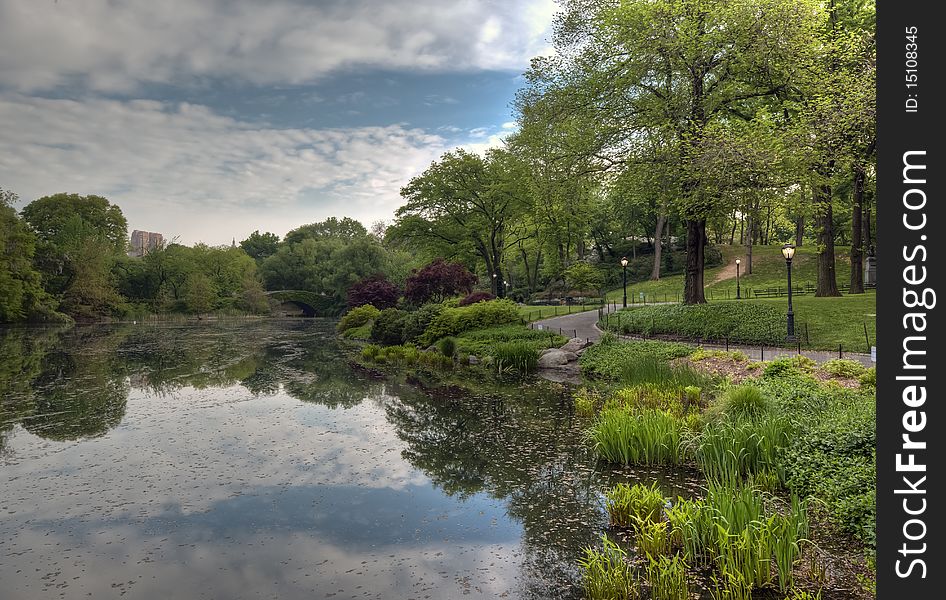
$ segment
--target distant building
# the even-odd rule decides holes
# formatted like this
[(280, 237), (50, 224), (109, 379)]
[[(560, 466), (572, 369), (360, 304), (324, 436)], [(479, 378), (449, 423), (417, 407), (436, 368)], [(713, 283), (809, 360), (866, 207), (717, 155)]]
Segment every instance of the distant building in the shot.
[(131, 249), (128, 253), (129, 256), (136, 257), (142, 257), (150, 251), (159, 246), (163, 243), (163, 235), (159, 233), (148, 232), (146, 231), (134, 230), (131, 235)]

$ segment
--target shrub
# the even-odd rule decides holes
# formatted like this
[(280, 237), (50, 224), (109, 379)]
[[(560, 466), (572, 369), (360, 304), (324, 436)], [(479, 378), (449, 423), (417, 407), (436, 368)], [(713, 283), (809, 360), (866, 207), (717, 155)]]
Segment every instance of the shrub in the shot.
[(382, 349), (381, 347), (375, 344), (366, 344), (362, 349), (361, 355), (363, 359), (370, 360), (374, 360), (378, 356)]
[(797, 355), (789, 357), (780, 357), (768, 362), (764, 364), (763, 372), (766, 377), (777, 377), (801, 373), (810, 373), (817, 365), (816, 361), (808, 357), (801, 355)]
[(493, 356), (498, 370), (511, 369), (524, 373), (533, 371), (537, 368), (538, 358), (538, 352), (535, 347), (527, 342), (517, 341), (496, 344), (493, 351)]
[(438, 348), (442, 355), (446, 357), (453, 358), (456, 352), (456, 340), (451, 337), (446, 337), (441, 339), (438, 343)]
[(438, 258), (419, 270), (413, 270), (405, 283), (404, 295), (407, 300), (413, 304), (418, 306), (431, 301), (440, 302), (459, 293), (469, 293), (476, 281), (476, 276), (459, 263), (448, 263), (442, 258)]
[(430, 303), (422, 306), (418, 309), (407, 314), (404, 321), (403, 338), (405, 342), (416, 343), (433, 320), (438, 315), (444, 310), (445, 305), (436, 303)]
[(366, 305), (372, 305), (378, 309), (393, 308), (397, 303), (400, 293), (399, 287), (388, 280), (384, 274), (377, 274), (365, 278), (351, 285), (347, 292), (347, 303), (349, 307), (356, 307)]
[(784, 314), (774, 306), (742, 302), (719, 302), (710, 304), (690, 305), (659, 305), (636, 307), (621, 310), (604, 320), (603, 324), (622, 333), (650, 335), (677, 335), (692, 338), (719, 340), (728, 339), (738, 343), (778, 345), (784, 342)]
[(381, 311), (374, 321), (371, 331), (371, 340), (387, 346), (402, 344), (403, 339), (404, 324), (406, 319), (407, 313), (401, 310), (392, 308), (388, 308)]
[(821, 367), (824, 372), (837, 377), (850, 378), (858, 378), (866, 372), (867, 368), (858, 361), (847, 359), (834, 359), (824, 362)]
[(718, 359), (731, 360), (737, 362), (748, 362), (748, 356), (744, 353), (740, 351), (729, 351), (713, 349), (705, 349), (700, 347), (689, 357), (693, 361), (699, 361), (713, 358)]
[(369, 322), (361, 326), (348, 329), (342, 334), (343, 337), (348, 339), (365, 340), (371, 339), (370, 338), (373, 322)]
[(419, 339), (421, 345), (426, 346), (445, 336), (454, 336), (467, 331), (512, 323), (520, 323), (521, 319), (518, 308), (511, 300), (494, 300), (493, 301), (481, 302), (464, 307), (446, 308), (435, 317)]
[(452, 358), (438, 352), (430, 352), (428, 351), (419, 353), (418, 363), (425, 367), (436, 370), (449, 370), (454, 368), (455, 364)]
[(869, 367), (859, 378), (859, 382), (862, 387), (872, 388), (876, 388), (876, 367)]
[(351, 309), (342, 317), (336, 326), (337, 331), (344, 332), (350, 329), (363, 326), (374, 320), (379, 314), (381, 310), (370, 304), (366, 304)]
[(494, 300), (496, 297), (492, 293), (483, 291), (477, 291), (469, 294), (459, 301), (458, 306), (467, 306), (478, 302)]

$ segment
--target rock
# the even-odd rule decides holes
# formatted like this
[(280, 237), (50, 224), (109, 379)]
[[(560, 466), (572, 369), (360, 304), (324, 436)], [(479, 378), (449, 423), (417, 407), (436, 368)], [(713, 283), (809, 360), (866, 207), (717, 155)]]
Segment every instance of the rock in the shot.
[(539, 356), (540, 358), (551, 352), (558, 350), (554, 348), (547, 348), (545, 349), (544, 349), (539, 352)]
[(560, 368), (566, 365), (570, 362), (574, 362), (578, 357), (576, 353), (572, 352), (568, 352), (558, 349), (553, 349), (539, 357), (538, 368)]
[(562, 346), (559, 348), (563, 351), (577, 353), (592, 345), (591, 342), (581, 338), (572, 338)]
[(468, 362), (470, 365), (474, 365), (479, 364), (481, 362), (479, 358), (471, 354), (468, 358)]

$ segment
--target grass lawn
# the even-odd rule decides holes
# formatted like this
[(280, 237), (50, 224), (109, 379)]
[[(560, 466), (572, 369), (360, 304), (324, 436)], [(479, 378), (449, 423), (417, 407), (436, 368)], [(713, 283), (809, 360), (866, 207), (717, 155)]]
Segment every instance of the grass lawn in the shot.
[[(724, 265), (704, 271), (705, 292), (708, 300), (734, 299), (736, 294), (736, 279), (732, 277), (716, 282), (716, 276), (737, 258), (742, 260), (739, 282), (744, 296), (754, 288), (785, 287), (787, 277), (785, 261), (781, 254), (781, 245), (755, 246), (753, 250), (753, 271), (751, 275), (745, 274), (746, 260), (744, 246), (718, 246), (724, 257)], [(637, 303), (641, 301), (639, 294), (643, 292), (648, 302), (678, 301), (683, 292), (684, 276), (680, 274), (667, 277), (658, 281), (628, 282), (628, 303)], [(793, 285), (817, 284), (817, 250), (812, 246), (797, 247), (793, 265)], [(838, 285), (848, 282), (850, 276), (849, 247), (837, 246), (835, 267)], [(621, 303), (623, 290), (619, 288), (606, 293), (608, 301)]]
[[(807, 295), (793, 297), (793, 308), (795, 313), (796, 333), (805, 343), (805, 328), (807, 324), (811, 348), (836, 350), (841, 343), (845, 351), (865, 353), (870, 352), (864, 333), (865, 323), (871, 345), (876, 345), (876, 291), (870, 290), (864, 294), (843, 296), (836, 298), (819, 298)], [(781, 307), (787, 313), (787, 297), (752, 300), (752, 302), (765, 303)]]
[(581, 312), (589, 310), (597, 310), (599, 305), (594, 304), (592, 305), (573, 305), (551, 306), (533, 306), (523, 305), (519, 307), (521, 316), (528, 322), (534, 321), (556, 316), (559, 316)]

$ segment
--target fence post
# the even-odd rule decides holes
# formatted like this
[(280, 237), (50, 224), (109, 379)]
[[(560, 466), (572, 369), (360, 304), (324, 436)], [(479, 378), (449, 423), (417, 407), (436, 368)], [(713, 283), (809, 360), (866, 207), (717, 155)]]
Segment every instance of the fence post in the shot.
[(760, 345), (760, 362), (764, 360), (764, 345)]
[(805, 322), (805, 332), (806, 344), (810, 346), (810, 340), (809, 333), (808, 322)]
[(728, 353), (729, 349), (729, 342), (728, 335), (725, 339), (725, 349)]
[(843, 347), (842, 349), (843, 344), (839, 344), (839, 359), (843, 358)]
[(869, 337), (866, 322), (863, 323), (867, 352), (870, 353), (871, 349)]

